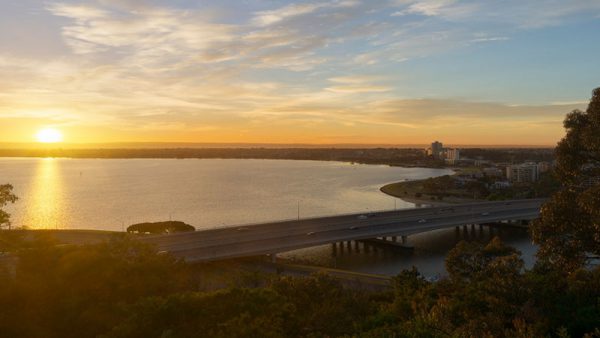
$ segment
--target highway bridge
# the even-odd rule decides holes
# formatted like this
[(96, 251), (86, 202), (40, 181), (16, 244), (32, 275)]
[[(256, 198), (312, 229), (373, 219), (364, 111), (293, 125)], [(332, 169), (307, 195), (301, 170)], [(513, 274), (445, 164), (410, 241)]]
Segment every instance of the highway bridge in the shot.
[(528, 199), (523, 200), (495, 201), (453, 205), (368, 213), (362, 213), (255, 224), (200, 230), (193, 232), (148, 236), (143, 238), (144, 241), (155, 244), (160, 251), (166, 251), (190, 261), (209, 261), (277, 253), (324, 244), (389, 236), (403, 236), (440, 229), (471, 224), (482, 224), (509, 221), (534, 220), (538, 217), (543, 199)]

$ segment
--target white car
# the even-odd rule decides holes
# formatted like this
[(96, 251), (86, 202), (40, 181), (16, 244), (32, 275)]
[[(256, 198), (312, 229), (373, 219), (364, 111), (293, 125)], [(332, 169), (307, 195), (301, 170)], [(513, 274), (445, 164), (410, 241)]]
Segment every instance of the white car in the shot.
[(488, 216), (489, 214), (489, 212), (485, 212), (480, 214), (482, 215), (480, 216)]
[(368, 216), (363, 214), (364, 215), (360, 215), (356, 218), (363, 220), (368, 218)]
[(314, 233), (316, 232), (313, 231), (309, 232), (306, 234), (308, 236), (312, 236), (316, 234)]
[(425, 219), (422, 219), (418, 220), (418, 223), (425, 223), (428, 221)]

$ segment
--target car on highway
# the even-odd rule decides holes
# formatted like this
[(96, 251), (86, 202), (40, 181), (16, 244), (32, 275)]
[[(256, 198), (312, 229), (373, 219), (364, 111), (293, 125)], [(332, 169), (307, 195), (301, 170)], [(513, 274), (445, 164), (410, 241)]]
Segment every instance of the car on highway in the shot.
[(368, 218), (368, 216), (363, 214), (361, 215), (360, 215), (356, 218), (363, 220)]
[(347, 229), (352, 230), (356, 230), (360, 228), (357, 226), (352, 226)]
[(425, 219), (420, 219), (419, 218), (418, 223), (425, 223), (428, 221)]
[(316, 234), (314, 233), (316, 232), (313, 231), (309, 232), (306, 234), (308, 236), (312, 236)]
[(487, 212), (483, 212), (482, 214), (481, 212), (481, 216), (487, 216), (491, 213)]

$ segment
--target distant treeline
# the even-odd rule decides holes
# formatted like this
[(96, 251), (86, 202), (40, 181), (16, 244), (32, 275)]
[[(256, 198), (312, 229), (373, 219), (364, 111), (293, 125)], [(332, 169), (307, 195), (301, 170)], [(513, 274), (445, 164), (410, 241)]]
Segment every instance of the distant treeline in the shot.
[(371, 164), (409, 165), (436, 165), (435, 161), (426, 157), (422, 149), (380, 148), (352, 149), (330, 148), (226, 148), (169, 148), (167, 149), (0, 149), (0, 157), (55, 157), (78, 158), (198, 158), (209, 159), (213, 158), (242, 159), (279, 159), (302, 160), (340, 161), (353, 162)]
[[(416, 148), (185, 148), (139, 149), (132, 148), (114, 149), (66, 149), (55, 148), (51, 149), (0, 149), (0, 157), (54, 157), (77, 158), (176, 158), (180, 159), (191, 158), (214, 159), (276, 159), (299, 160), (338, 161), (372, 164), (385, 164), (403, 166), (423, 166), (434, 167), (443, 166), (443, 162), (435, 160), (425, 155), (424, 150)], [(554, 150), (546, 148), (526, 149), (521, 148), (511, 149), (492, 149), (475, 148), (461, 150), (461, 157), (465, 158), (489, 160), (495, 162), (499, 162), (552, 161), (554, 156)]]
[(538, 162), (552, 162), (554, 159), (554, 148), (526, 148), (504, 149), (471, 148), (470, 148), (466, 149), (461, 149), (460, 155), (463, 157), (473, 159), (481, 159), (491, 161), (497, 163), (509, 163)]

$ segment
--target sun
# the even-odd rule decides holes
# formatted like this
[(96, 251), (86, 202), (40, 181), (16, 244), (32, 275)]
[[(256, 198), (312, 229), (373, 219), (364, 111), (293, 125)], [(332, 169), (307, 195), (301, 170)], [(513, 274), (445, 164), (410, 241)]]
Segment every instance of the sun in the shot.
[(51, 128), (45, 128), (41, 130), (35, 135), (38, 141), (38, 142), (45, 143), (55, 143), (60, 142), (63, 140), (63, 136), (61, 132), (55, 129)]

